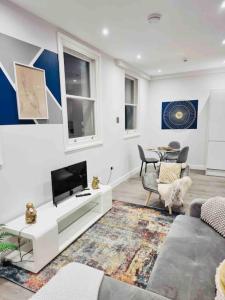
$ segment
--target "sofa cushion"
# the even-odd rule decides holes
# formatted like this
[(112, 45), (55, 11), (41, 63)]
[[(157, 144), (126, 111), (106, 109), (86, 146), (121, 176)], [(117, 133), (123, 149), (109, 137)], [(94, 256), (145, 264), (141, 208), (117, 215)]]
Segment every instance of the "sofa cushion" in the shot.
[(201, 210), (201, 219), (208, 224), (224, 237), (225, 237), (225, 198), (221, 197), (215, 197), (208, 200), (202, 205)]
[(215, 298), (215, 277), (216, 269), (219, 264), (225, 257), (225, 239), (201, 220), (197, 218), (186, 216), (178, 216), (175, 220), (172, 226), (165, 243), (157, 259), (150, 278), (147, 288), (152, 291), (174, 300), (211, 300)]
[(99, 292), (98, 300), (167, 300), (169, 299), (159, 295), (158, 295), (152, 292), (148, 291), (142, 289), (114, 279), (106, 276), (104, 276)]

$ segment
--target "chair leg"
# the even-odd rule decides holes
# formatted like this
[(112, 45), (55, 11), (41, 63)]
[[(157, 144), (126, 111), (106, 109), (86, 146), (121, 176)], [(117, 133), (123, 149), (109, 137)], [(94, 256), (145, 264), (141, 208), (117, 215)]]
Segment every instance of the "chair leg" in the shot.
[(169, 214), (172, 215), (172, 208), (169, 204), (168, 208), (169, 210)]
[(145, 174), (147, 171), (147, 163), (145, 163)]
[(163, 201), (160, 194), (159, 195), (159, 201), (162, 202), (163, 202)]
[(154, 162), (154, 168), (156, 171), (156, 166)]
[(140, 173), (140, 178), (142, 174), (143, 162), (143, 161), (142, 161)]
[(146, 199), (146, 204), (144, 205), (148, 206), (149, 205), (152, 192), (149, 192)]

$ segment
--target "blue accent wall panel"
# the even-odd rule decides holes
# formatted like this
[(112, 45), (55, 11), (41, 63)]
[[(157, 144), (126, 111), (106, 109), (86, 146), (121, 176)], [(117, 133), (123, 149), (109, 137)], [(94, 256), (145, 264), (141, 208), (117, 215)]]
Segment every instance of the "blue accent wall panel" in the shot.
[(49, 89), (60, 105), (61, 105), (61, 98), (60, 85), (59, 66), (58, 55), (55, 53), (51, 51), (45, 49), (34, 64), (35, 67), (46, 70), (45, 71), (46, 79), (46, 83)]
[(197, 129), (198, 113), (198, 100), (189, 100), (185, 101), (180, 101), (162, 102), (162, 129)]
[(16, 93), (14, 89), (11, 85), (1, 68), (0, 69), (0, 125), (7, 125), (28, 124), (34, 124), (34, 120), (25, 120), (27, 121), (19, 120), (18, 117), (17, 106)]

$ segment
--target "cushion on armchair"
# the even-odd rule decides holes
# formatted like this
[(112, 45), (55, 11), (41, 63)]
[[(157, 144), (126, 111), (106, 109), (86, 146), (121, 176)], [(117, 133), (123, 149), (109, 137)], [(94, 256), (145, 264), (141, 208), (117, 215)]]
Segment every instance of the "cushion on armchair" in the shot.
[(163, 162), (160, 164), (159, 181), (161, 183), (171, 183), (180, 178), (182, 166), (180, 163), (167, 163)]
[(202, 205), (201, 210), (201, 219), (208, 224), (215, 230), (219, 233), (224, 237), (225, 237), (225, 198), (221, 197), (215, 197), (208, 200)]

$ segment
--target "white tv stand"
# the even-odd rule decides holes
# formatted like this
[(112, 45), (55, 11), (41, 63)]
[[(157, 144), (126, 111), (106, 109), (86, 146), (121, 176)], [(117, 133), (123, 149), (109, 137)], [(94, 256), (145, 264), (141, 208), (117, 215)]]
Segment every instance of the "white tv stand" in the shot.
[[(28, 225), (26, 224), (24, 215), (17, 218), (6, 224), (5, 229), (9, 232), (27, 240), (21, 247), (21, 251), (22, 255), (26, 254), (24, 257), (22, 262), (18, 262), (20, 259), (19, 251), (17, 250), (9, 254), (7, 258), (12, 259), (16, 265), (34, 273), (38, 272), (47, 264), (70, 244), (108, 211), (112, 206), (112, 188), (109, 186), (105, 186), (101, 185), (99, 190), (90, 190), (91, 195), (77, 198), (74, 194), (59, 204), (56, 208), (51, 201), (37, 208), (37, 220), (36, 224)], [(85, 191), (81, 193), (87, 193), (90, 191)]]

